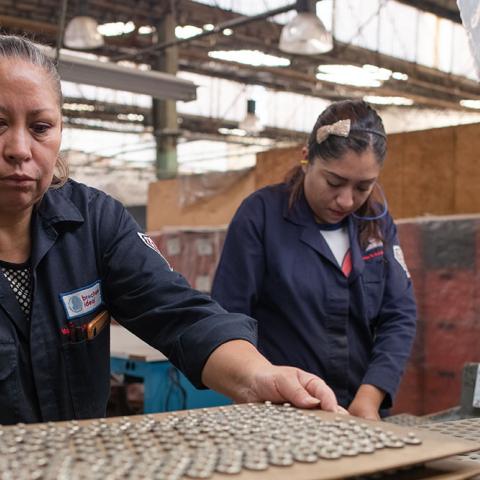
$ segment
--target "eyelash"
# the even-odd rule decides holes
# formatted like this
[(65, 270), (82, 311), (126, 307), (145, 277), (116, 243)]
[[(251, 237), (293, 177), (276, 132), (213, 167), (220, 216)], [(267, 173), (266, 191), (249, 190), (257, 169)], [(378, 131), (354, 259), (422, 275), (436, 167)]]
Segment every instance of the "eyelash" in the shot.
[(342, 184), (337, 184), (331, 183), (331, 182), (327, 180), (327, 183), (330, 187), (334, 188), (338, 188), (342, 186)]
[(48, 131), (51, 127), (49, 124), (41, 123), (37, 123), (32, 126), (32, 130), (37, 134), (41, 135), (47, 133)]
[[(334, 184), (327, 180), (327, 184), (332, 188), (339, 188), (343, 185), (341, 184)], [(369, 187), (366, 188), (362, 187), (357, 187), (357, 190), (362, 193), (369, 192), (367, 191), (371, 188)]]

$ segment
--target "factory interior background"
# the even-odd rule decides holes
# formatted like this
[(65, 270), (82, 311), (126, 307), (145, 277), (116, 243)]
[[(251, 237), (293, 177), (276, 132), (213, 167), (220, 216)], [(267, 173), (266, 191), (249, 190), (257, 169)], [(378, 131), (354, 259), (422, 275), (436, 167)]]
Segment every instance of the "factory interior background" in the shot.
[[(141, 226), (161, 244), (165, 255), (196, 289), (209, 291), (227, 225), (243, 198), (260, 187), (281, 181), (290, 168), (299, 162), (302, 148), (319, 113), (332, 101), (350, 98), (363, 98), (380, 112), (388, 135), (388, 154), (381, 180), (394, 218), (399, 221), (400, 237), (419, 303), (419, 327), (414, 349), (395, 409), (421, 415), (455, 406), (460, 398), (463, 363), (479, 360), (480, 348), (480, 234), (476, 214), (480, 212), (480, 165), (478, 161), (480, 109), (480, 89), (474, 61), (456, 2), (322, 0), (316, 3), (317, 14), (334, 37), (334, 49), (322, 55), (287, 55), (279, 49), (278, 38), (283, 26), (296, 15), (294, 10), (208, 35), (198, 35), (234, 19), (252, 17), (288, 5), (291, 1), (216, 1), (142, 2), (68, 2), (68, 19), (83, 13), (96, 20), (103, 44), (93, 49), (62, 49), (66, 54), (97, 61), (115, 61), (124, 67), (135, 65), (141, 72), (161, 69), (195, 85), (190, 101), (159, 100), (149, 95), (63, 80), (65, 129), (62, 150), (74, 179), (104, 190), (127, 205)], [(0, 2), (0, 19), (3, 30), (14, 33), (22, 32), (55, 46), (59, 1), (21, 2)], [(172, 48), (149, 49), (152, 45), (178, 40), (186, 40)], [(247, 117), (248, 103), (253, 104), (253, 120)], [(166, 90), (159, 81), (156, 88)]]
[[(465, 27), (456, 0), (330, 0), (299, 2), (288, 0), (115, 0), (0, 0), (0, 25), (3, 32), (25, 35), (51, 47), (51, 55), (58, 55), (64, 96), (62, 156), (68, 161), (71, 178), (104, 191), (123, 203), (170, 263), (196, 289), (209, 294), (230, 220), (243, 200), (259, 188), (282, 181), (288, 171), (302, 160), (302, 150), (317, 117), (332, 101), (361, 98), (374, 107), (383, 119), (388, 139), (387, 156), (380, 180), (393, 216), (413, 284), (418, 307), (417, 335), (391, 415), (399, 418), (444, 420), (480, 416), (480, 213), (480, 69), (474, 48), (475, 33)], [(220, 405), (227, 399), (194, 389), (185, 378), (146, 345), (135, 341), (121, 326), (113, 324), (110, 415), (123, 415)], [(287, 52), (278, 45), (283, 29), (296, 17), (298, 4), (322, 21), (328, 46), (319, 52)], [(145, 366), (148, 362), (160, 362), (154, 390)], [(92, 28), (90, 40), (80, 38), (79, 28)], [(81, 17), (86, 25), (71, 25)], [(63, 44), (57, 41), (63, 28)]]

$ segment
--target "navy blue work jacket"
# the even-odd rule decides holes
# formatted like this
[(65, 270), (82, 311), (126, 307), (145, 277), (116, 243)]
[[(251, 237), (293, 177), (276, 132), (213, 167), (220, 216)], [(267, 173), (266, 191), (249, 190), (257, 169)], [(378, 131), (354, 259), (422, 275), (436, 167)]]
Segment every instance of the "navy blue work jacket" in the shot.
[(358, 225), (353, 217), (347, 218), (352, 259), (352, 272), (346, 278), (321, 233), (310, 208), (303, 195), (291, 210), (288, 206), (288, 192), (284, 183), (261, 189), (244, 200), (230, 224), (212, 290), (212, 296), (227, 310), (250, 315), (258, 321), (259, 349), (272, 363), (295, 366), (318, 375), (333, 389), (340, 404), (347, 408), (361, 384), (375, 385), (387, 393), (381, 408), (390, 407), (411, 349), (415, 333), (416, 310), (411, 280), (399, 246), (394, 223), (388, 215), (383, 226), (384, 242), (371, 242), (365, 250), (361, 248), (358, 239)]
[(33, 213), (31, 266), (33, 274), (33, 298), (30, 321), (23, 313), (5, 277), (0, 272), (0, 423), (33, 422), (100, 417), (104, 416), (109, 395), (109, 328), (103, 328), (96, 337), (89, 339), (74, 337), (67, 333), (76, 327), (80, 329), (105, 309), (121, 324), (167, 356), (196, 386), (201, 387), (201, 371), (210, 353), (221, 344), (231, 339), (242, 339), (256, 343), (256, 322), (248, 317), (229, 314), (208, 296), (192, 289), (181, 275), (173, 271), (150, 239), (141, 233), (139, 227), (121, 204), (100, 191), (70, 181), (60, 189), (50, 189)]

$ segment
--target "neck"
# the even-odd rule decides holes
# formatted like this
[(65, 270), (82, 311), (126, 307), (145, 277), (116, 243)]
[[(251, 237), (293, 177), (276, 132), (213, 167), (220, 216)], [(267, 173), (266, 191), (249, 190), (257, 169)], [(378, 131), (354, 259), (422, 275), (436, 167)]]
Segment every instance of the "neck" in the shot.
[(0, 260), (16, 263), (22, 263), (28, 260), (31, 248), (30, 231), (30, 223), (32, 212), (32, 208), (22, 211), (20, 215), (18, 213), (14, 215), (10, 213), (6, 213), (0, 211)]

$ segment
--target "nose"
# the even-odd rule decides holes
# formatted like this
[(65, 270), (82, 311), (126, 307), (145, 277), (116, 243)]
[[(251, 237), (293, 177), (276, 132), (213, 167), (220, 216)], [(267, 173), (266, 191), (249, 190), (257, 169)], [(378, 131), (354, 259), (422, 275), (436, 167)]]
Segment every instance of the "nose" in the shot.
[(354, 198), (352, 189), (347, 187), (347, 188), (340, 189), (342, 190), (338, 193), (336, 200), (338, 207), (341, 211), (347, 211), (351, 210), (354, 204)]
[(3, 154), (6, 161), (10, 163), (19, 164), (30, 159), (31, 157), (30, 141), (28, 132), (21, 128), (10, 128), (3, 136)]

